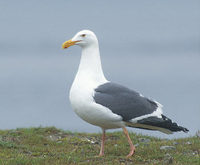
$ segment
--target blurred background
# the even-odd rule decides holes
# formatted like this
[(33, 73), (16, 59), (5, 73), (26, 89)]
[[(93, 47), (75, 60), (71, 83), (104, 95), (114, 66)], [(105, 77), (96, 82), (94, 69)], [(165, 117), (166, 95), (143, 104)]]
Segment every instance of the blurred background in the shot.
[(91, 125), (83, 121), (77, 116), (71, 108), (68, 97), (69, 91), (78, 67), (81, 52), (80, 48), (75, 46), (65, 50), (61, 50), (61, 44), (65, 41), (73, 37), (75, 33), (83, 29), (89, 29), (95, 32), (99, 40), (102, 62), (105, 75), (107, 79), (124, 85), (141, 93), (145, 96), (155, 99), (164, 105), (164, 114), (181, 125), (187, 127), (190, 131), (188, 134), (178, 133), (168, 136), (161, 133), (141, 130), (137, 129), (129, 129), (134, 132), (167, 138), (182, 137), (193, 135), (200, 129), (200, 0), (174, 0), (163, 1), (151, 0), (132, 0), (120, 1), (112, 0), (108, 1), (104, 0), (98, 1), (90, 0), (78, 1), (62, 0), (58, 1), (52, 0), (32, 0), (28, 1), (24, 0), (13, 1), (9, 0), (0, 0), (0, 129), (12, 129), (22, 127), (53, 126), (67, 130), (85, 132), (101, 132), (100, 128)]

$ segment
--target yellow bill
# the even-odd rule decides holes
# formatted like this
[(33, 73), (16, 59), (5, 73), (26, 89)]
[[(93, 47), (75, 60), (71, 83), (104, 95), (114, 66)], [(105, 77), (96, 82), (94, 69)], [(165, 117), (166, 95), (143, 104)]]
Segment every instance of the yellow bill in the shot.
[(76, 45), (74, 44), (80, 41), (75, 41), (69, 40), (67, 41), (62, 44), (62, 48), (65, 49), (71, 46)]

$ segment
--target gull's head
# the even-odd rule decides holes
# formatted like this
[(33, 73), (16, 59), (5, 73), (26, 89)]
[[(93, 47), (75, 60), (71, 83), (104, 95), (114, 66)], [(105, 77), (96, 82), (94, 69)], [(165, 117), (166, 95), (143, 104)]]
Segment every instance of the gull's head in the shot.
[(91, 45), (98, 44), (98, 41), (96, 36), (92, 31), (88, 30), (83, 30), (79, 32), (73, 37), (73, 38), (67, 41), (62, 44), (62, 48), (65, 49), (69, 47), (74, 45), (78, 45), (82, 47), (86, 47)]

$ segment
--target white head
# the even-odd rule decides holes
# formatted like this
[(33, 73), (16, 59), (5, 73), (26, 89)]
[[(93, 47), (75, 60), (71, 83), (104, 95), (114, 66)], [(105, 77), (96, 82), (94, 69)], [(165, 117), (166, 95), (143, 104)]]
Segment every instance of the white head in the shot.
[(85, 47), (90, 46), (95, 44), (95, 45), (97, 44), (98, 46), (98, 41), (96, 36), (92, 31), (88, 30), (83, 30), (79, 32), (72, 38), (73, 39), (67, 41), (63, 43), (62, 48), (64, 49), (69, 47), (73, 45), (78, 45), (82, 47), (82, 48)]

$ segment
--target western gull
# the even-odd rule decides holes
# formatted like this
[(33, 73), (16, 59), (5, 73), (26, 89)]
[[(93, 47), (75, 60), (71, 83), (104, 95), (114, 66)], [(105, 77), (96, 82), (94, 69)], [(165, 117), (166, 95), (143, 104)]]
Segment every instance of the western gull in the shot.
[(69, 97), (70, 99), (71, 105), (77, 115), (88, 123), (101, 127), (102, 131), (102, 138), (101, 147), (100, 151), (99, 156), (103, 156), (104, 154), (105, 132), (107, 129), (122, 128), (124, 133), (128, 140), (130, 147), (130, 151), (127, 157), (129, 157), (133, 155), (135, 151), (135, 147), (132, 142), (127, 131), (126, 126), (131, 127), (144, 129), (151, 130), (157, 130), (162, 132), (168, 134), (179, 131), (188, 132), (188, 129), (178, 125), (170, 119), (163, 114), (162, 109), (162, 105), (156, 101), (150, 99), (146, 97), (135, 91), (123, 86), (116, 83), (111, 82), (106, 79), (103, 72), (100, 57), (99, 46), (98, 41), (96, 35), (92, 31), (88, 30), (82, 30), (75, 35), (72, 39), (65, 42), (62, 44), (63, 49), (67, 48), (73, 45), (79, 45), (82, 49), (82, 53), (79, 67), (70, 91)]

